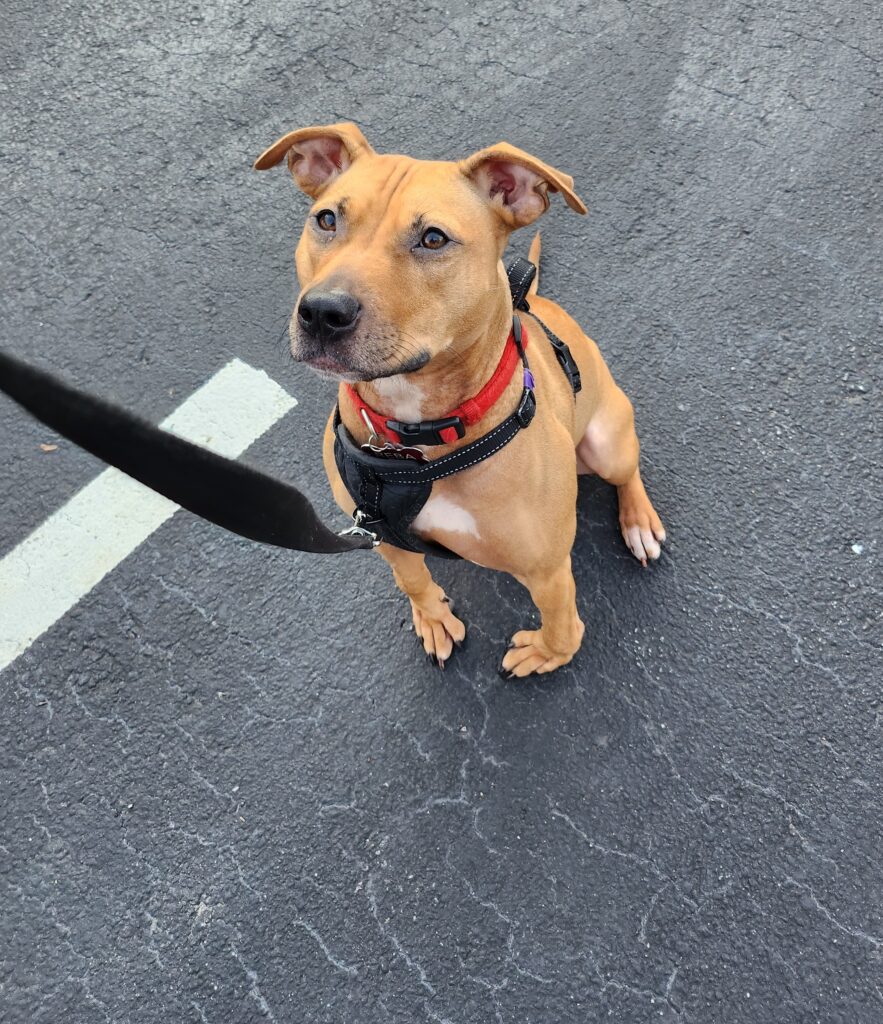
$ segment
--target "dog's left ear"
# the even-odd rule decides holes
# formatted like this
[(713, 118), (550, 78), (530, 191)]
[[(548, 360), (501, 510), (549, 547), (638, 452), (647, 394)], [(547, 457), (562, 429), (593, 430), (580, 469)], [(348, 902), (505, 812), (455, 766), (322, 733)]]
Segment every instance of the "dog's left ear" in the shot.
[(277, 166), (287, 155), (289, 168), (298, 186), (310, 197), (317, 198), (329, 182), (344, 172), (362, 153), (373, 153), (372, 148), (358, 127), (352, 123), (339, 123), (331, 125), (303, 128), (288, 133), (279, 139), (259, 156), (254, 165), (255, 170), (264, 170)]
[(488, 199), (511, 230), (528, 225), (549, 208), (548, 192), (561, 192), (570, 208), (583, 215), (588, 209), (574, 191), (572, 177), (555, 169), (531, 155), (505, 142), (501, 142), (476, 153), (459, 163), (462, 173), (470, 179), (484, 197)]

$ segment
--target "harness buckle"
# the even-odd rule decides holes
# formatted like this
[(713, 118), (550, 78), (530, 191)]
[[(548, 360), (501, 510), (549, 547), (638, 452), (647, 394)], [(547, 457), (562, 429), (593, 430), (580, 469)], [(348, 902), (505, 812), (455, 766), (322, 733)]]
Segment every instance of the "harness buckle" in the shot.
[(453, 429), (457, 440), (461, 438), (467, 433), (465, 425), (459, 416), (454, 416), (432, 421), (424, 421), (416, 423), (407, 423), (391, 419), (386, 421), (387, 427), (399, 435), (401, 439), (409, 445), (443, 445), (451, 441), (442, 436), (442, 431)]
[(370, 539), (373, 547), (377, 547), (381, 542), (376, 533), (363, 526), (362, 523), (369, 521), (367, 514), (362, 510), (357, 507), (352, 516), (354, 525), (340, 532), (338, 535), (342, 537), (352, 537)]
[(575, 395), (581, 390), (581, 375), (578, 367), (567, 344), (550, 332), (550, 343)]
[(534, 417), (536, 410), (536, 399), (533, 390), (526, 387), (522, 394), (520, 402), (514, 414), (519, 424), (523, 428), (527, 428)]

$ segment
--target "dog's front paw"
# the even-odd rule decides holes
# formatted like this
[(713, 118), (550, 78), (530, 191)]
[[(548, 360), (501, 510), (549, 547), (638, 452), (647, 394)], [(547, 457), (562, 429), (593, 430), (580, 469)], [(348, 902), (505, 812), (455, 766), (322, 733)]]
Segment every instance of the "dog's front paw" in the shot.
[(452, 607), (447, 597), (443, 596), (432, 603), (429, 609), (423, 608), (411, 601), (413, 623), (417, 637), (422, 643), (427, 656), (443, 669), (454, 650), (455, 645), (459, 647), (465, 640), (466, 630), (464, 623), (453, 614)]
[(579, 623), (579, 639), (571, 651), (564, 653), (551, 650), (543, 640), (542, 631), (518, 631), (512, 638), (509, 649), (503, 659), (500, 672), (507, 678), (522, 678), (534, 673), (541, 674), (550, 672), (570, 662), (579, 648), (583, 633), (582, 623)]

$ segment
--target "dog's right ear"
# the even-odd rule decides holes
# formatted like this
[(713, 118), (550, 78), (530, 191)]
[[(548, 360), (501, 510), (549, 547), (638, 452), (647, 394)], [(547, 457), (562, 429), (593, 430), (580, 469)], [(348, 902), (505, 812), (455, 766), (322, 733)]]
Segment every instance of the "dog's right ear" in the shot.
[(328, 184), (347, 169), (360, 155), (374, 151), (358, 127), (352, 123), (339, 123), (334, 125), (309, 127), (290, 132), (279, 139), (259, 156), (254, 165), (255, 170), (266, 170), (279, 164), (286, 155), (290, 171), (298, 186), (313, 199), (317, 198)]

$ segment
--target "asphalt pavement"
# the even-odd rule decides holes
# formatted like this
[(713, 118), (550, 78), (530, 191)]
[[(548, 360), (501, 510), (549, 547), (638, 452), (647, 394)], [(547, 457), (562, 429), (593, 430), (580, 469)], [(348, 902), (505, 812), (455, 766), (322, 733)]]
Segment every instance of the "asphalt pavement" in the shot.
[[(288, 359), (283, 333), (296, 292), (291, 258), (306, 204), (284, 172), (253, 174), (251, 161), (286, 129), (352, 118), (378, 150), (453, 159), (504, 138), (574, 175), (590, 216), (577, 218), (558, 199), (544, 222), (543, 286), (594, 336), (636, 408), (647, 483), (670, 534), (661, 563), (643, 571), (618, 538), (614, 495), (598, 481), (581, 480), (574, 567), (587, 643), (572, 665), (535, 683), (504, 682), (496, 672), (509, 635), (533, 622), (529, 597), (516, 582), (474, 566), (439, 562), (437, 572), (470, 627), (469, 642), (442, 674), (424, 660), (386, 567), (371, 553), (320, 558), (256, 546), (178, 511), (0, 674), (0, 1019), (6, 1024), (207, 1024), (585, 1024), (596, 1021), (714, 1024), (876, 1024), (883, 1019), (883, 714), (880, 615), (881, 421), (881, 8), (872, 2), (766, 3), (418, 3), (14, 3), (5, 10), (0, 50), (0, 318), (4, 347), (160, 422), (234, 358), (264, 372), (298, 402), (249, 448), (246, 459), (299, 485), (341, 527), (322, 472), (319, 441), (334, 390)], [(0, 557), (9, 553), (103, 470), (101, 465), (2, 400), (0, 404)]]

